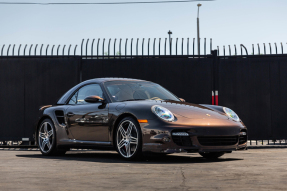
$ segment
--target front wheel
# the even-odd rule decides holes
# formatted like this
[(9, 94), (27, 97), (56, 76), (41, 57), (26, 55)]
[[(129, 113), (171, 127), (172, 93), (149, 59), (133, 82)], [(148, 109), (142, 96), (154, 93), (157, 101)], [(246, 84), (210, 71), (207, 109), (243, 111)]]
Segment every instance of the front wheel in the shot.
[(224, 155), (226, 153), (222, 152), (200, 152), (199, 154), (203, 157), (207, 159), (216, 159)]
[(55, 128), (53, 123), (50, 119), (46, 119), (45, 118), (39, 127), (38, 132), (38, 143), (40, 150), (42, 154), (47, 156), (52, 155), (58, 155), (65, 154), (66, 151), (64, 150), (59, 150), (57, 149), (56, 138), (56, 133)]
[(131, 117), (126, 117), (120, 122), (116, 129), (115, 140), (116, 148), (118, 153), (123, 157), (130, 160), (134, 159), (142, 155), (142, 136), (140, 127), (137, 121)]

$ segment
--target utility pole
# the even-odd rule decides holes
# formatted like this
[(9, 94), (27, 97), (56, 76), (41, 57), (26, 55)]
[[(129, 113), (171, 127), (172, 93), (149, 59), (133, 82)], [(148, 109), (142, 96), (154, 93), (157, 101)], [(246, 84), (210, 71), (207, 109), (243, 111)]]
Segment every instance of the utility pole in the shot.
[(172, 32), (170, 30), (168, 31), (169, 37), (169, 42), (170, 52), (170, 56), (172, 52), (171, 51), (171, 36)]
[(197, 37), (198, 51), (198, 55), (200, 55), (200, 41), (199, 26), (199, 7), (203, 4), (197, 4), (198, 8), (197, 21)]

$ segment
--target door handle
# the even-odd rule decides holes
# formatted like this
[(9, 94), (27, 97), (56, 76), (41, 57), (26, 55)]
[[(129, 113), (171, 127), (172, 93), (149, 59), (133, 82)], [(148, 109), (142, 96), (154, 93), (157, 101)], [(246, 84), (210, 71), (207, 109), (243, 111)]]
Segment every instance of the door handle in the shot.
[(69, 117), (71, 117), (75, 115), (74, 113), (70, 112), (68, 112), (67, 115)]

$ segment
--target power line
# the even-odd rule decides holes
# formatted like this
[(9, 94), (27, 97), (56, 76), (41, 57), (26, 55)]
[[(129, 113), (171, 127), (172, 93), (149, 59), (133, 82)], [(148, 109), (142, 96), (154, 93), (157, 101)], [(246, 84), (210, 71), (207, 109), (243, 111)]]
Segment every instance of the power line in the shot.
[(151, 1), (133, 2), (119, 2), (97, 3), (42, 3), (24, 2), (0, 2), (0, 4), (5, 5), (107, 5), (124, 4), (151, 4), (168, 3), (184, 3), (198, 1), (214, 1), (212, 0), (179, 0), (175, 1)]

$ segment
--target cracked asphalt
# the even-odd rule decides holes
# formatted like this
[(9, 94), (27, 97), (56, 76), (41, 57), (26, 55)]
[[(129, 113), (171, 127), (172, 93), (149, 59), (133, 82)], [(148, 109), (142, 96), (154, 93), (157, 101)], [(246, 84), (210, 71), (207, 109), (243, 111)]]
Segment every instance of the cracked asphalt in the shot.
[(160, 156), (149, 157), (139, 161), (126, 161), (113, 151), (69, 151), (65, 156), (51, 157), (45, 157), (40, 154), (40, 151), (0, 150), (0, 190), (72, 190), (182, 190), (269, 190), (287, 190), (287, 148), (277, 149), (272, 149), (251, 149), (247, 151), (240, 151), (225, 155), (217, 160), (207, 160), (203, 158), (198, 154), (189, 154), (185, 153)]

